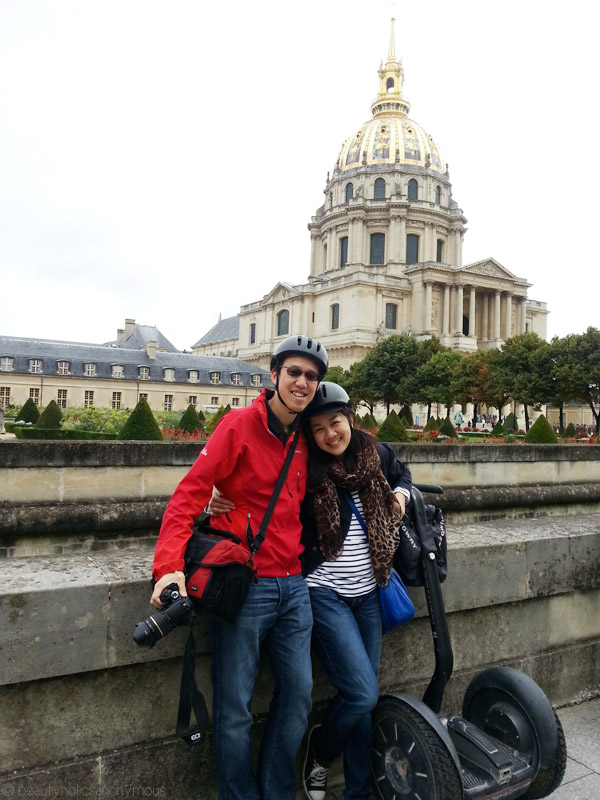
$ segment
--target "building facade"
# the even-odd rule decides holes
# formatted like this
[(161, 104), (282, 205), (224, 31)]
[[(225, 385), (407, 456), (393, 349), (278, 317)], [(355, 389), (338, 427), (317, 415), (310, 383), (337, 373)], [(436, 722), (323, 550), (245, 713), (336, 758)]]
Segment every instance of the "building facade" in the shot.
[(404, 74), (402, 63), (395, 55), (394, 24), (392, 20), (388, 59), (378, 70), (378, 93), (371, 106), (371, 116), (344, 143), (325, 184), (325, 201), (308, 225), (311, 239), (310, 273), (306, 285), (279, 283), (262, 300), (242, 306), (237, 317), (221, 321), (192, 347), (198, 355), (229, 351), (248, 362), (267, 366), (269, 356), (280, 339), (291, 333), (301, 332), (318, 338), (327, 348), (331, 364), (347, 367), (364, 357), (383, 336), (408, 333), (422, 340), (436, 335), (446, 347), (464, 351), (500, 347), (506, 338), (530, 330), (546, 338), (546, 304), (528, 298), (529, 284), (492, 258), (462, 266), (462, 250), (467, 220), (453, 196), (448, 167), (431, 135), (409, 117), (410, 105), (403, 92)]

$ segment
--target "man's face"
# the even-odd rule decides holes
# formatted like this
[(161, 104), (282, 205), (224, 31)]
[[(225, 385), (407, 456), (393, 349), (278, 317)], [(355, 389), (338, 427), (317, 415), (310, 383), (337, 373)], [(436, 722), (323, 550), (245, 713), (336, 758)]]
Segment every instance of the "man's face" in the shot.
[[(279, 393), (282, 400), (289, 410), (299, 413), (312, 401), (319, 384), (317, 365), (310, 359), (300, 356), (288, 356), (279, 370)], [(277, 384), (277, 370), (272, 370), (271, 377), (273, 383)]]

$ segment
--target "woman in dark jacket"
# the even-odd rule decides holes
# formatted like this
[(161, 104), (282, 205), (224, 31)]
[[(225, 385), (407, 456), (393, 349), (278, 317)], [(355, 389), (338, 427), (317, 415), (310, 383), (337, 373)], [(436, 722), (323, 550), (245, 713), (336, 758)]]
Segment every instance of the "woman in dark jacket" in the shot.
[[(388, 584), (393, 556), (399, 542), (399, 526), (411, 488), (411, 471), (396, 458), (391, 446), (377, 443), (366, 433), (355, 427), (347, 393), (337, 384), (323, 382), (302, 418), (310, 458), (307, 496), (302, 507), (303, 573), (309, 587), (314, 620), (313, 645), (337, 694), (329, 704), (321, 722), (310, 731), (303, 775), (305, 792), (309, 800), (324, 800), (329, 767), (334, 759), (344, 755), (345, 800), (363, 800), (370, 795), (371, 712), (378, 699), (378, 675), (382, 631), (378, 587)], [(356, 510), (366, 525), (368, 539), (357, 516)]]

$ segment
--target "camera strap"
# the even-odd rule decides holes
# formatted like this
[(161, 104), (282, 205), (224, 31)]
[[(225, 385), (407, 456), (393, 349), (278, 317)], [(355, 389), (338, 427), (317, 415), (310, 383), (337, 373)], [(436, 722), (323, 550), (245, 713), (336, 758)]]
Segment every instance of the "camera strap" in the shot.
[[(209, 722), (209, 717), (204, 695), (198, 690), (195, 679), (195, 644), (193, 632), (193, 624), (191, 624), (188, 639), (186, 643), (180, 691), (180, 699), (176, 729), (176, 735), (182, 739), (189, 745), (197, 744), (203, 738)], [(196, 720), (196, 728), (189, 730), (192, 709)]]

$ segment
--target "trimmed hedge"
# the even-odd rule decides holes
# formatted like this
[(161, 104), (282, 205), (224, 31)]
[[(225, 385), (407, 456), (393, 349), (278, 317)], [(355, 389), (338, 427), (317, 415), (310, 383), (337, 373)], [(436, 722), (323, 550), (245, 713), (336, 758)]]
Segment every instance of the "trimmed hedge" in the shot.
[(117, 439), (117, 434), (108, 434), (94, 431), (76, 430), (72, 430), (56, 428), (43, 428), (33, 427), (15, 426), (13, 431), (17, 439), (30, 440), (48, 439), (55, 440), (113, 440)]
[(540, 415), (524, 437), (524, 441), (528, 443), (558, 443), (558, 438), (551, 426), (544, 415)]
[(121, 430), (118, 438), (122, 440), (162, 441), (162, 434), (158, 424), (145, 398), (141, 398), (125, 422)]
[(37, 423), (40, 416), (40, 413), (38, 408), (31, 397), (27, 399), (27, 400), (16, 416), (15, 421), (29, 422), (33, 424)]
[(42, 429), (46, 429), (59, 428), (62, 422), (63, 416), (62, 412), (55, 401), (51, 400), (50, 402), (42, 412), (36, 423), (36, 426)]

